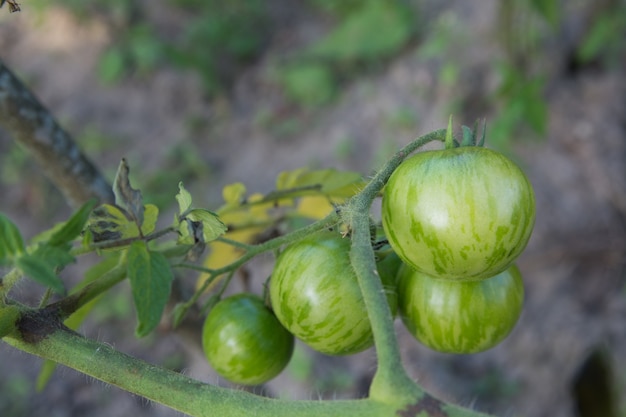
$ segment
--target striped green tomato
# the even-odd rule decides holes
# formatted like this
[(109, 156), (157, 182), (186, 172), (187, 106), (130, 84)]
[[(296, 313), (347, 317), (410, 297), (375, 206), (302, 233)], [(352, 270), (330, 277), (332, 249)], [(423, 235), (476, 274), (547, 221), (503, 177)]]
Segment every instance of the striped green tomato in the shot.
[(294, 346), (294, 337), (279, 322), (260, 297), (252, 294), (241, 293), (224, 299), (218, 302), (210, 312), (203, 326), (202, 338), (203, 348), (208, 361), (218, 374), (235, 383), (247, 385), (255, 385), (263, 383), (273, 378), (283, 370), (290, 360)]
[(489, 277), (505, 270), (520, 254), (526, 246), (534, 226), (535, 214), (535, 201), (532, 186), (520, 168), (505, 156), (492, 150), (480, 147), (472, 146), (449, 149), (421, 152), (404, 161), (393, 173), (383, 191), (382, 216), (384, 231), (392, 247), (405, 263), (427, 274), (446, 279), (459, 280), (474, 280)]
[(405, 325), (412, 335), (425, 345), (436, 351), (459, 354), (477, 353), (494, 347), (509, 335), (521, 314), (524, 296), (524, 289), (519, 269), (514, 265), (493, 277), (478, 281), (457, 281), (437, 279), (417, 271), (405, 265), (399, 272), (398, 292), (400, 314)]
[[(321, 232), (308, 237), (289, 246), (278, 256), (270, 282), (270, 298), (272, 307), (279, 321), (292, 333), (312, 348), (320, 352), (331, 355), (346, 355), (363, 351), (373, 345), (373, 338), (369, 319), (357, 279), (349, 260), (350, 240), (335, 232)], [(394, 283), (395, 277), (391, 274), (381, 274), (392, 312), (395, 315), (397, 302)]]

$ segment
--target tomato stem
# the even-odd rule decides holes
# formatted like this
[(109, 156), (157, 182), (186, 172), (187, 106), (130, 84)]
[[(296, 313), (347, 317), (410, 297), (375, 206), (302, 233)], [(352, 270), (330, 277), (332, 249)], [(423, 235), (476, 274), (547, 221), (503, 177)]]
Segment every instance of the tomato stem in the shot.
[(357, 276), (372, 327), (379, 365), (370, 389), (370, 397), (380, 401), (411, 401), (425, 396), (424, 392), (408, 375), (402, 363), (391, 312), (377, 271), (374, 253), (371, 243), (369, 216), (372, 203), (384, 186), (393, 172), (410, 153), (429, 142), (437, 140), (445, 141), (447, 130), (441, 129), (420, 137), (396, 153), (376, 176), (368, 183), (364, 189), (347, 203), (348, 209), (342, 211), (350, 215), (346, 220), (352, 231), (351, 262)]

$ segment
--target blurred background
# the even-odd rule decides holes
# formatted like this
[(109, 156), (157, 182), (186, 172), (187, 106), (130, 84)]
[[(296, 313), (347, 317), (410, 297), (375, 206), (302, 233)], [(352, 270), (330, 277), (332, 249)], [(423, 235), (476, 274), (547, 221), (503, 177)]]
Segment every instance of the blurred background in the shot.
[[(510, 337), (489, 352), (464, 356), (439, 354), (421, 346), (396, 322), (406, 369), (429, 391), (441, 398), (501, 416), (558, 417), (626, 417), (626, 2), (618, 0), (478, 0), (474, 1), (384, 0), (151, 0), (22, 0), (20, 14), (0, 8), (0, 58), (30, 87), (111, 181), (122, 156), (129, 160), (134, 184), (165, 213), (174, 208), (178, 182), (183, 180), (198, 206), (213, 208), (220, 206), (223, 186), (241, 180), (251, 192), (270, 192), (279, 172), (299, 167), (351, 169), (370, 176), (395, 150), (420, 135), (445, 126), (452, 113), (457, 127), (487, 118), (487, 143), (519, 162), (533, 183), (537, 198), (537, 223), (528, 248), (519, 261), (527, 291), (524, 314)], [(0, 343), (0, 416), (175, 416), (180, 414), (61, 367), (41, 391), (35, 389), (42, 362)], [(209, 382), (228, 385), (212, 372), (195, 345), (166, 329), (141, 340), (134, 339), (134, 314), (128, 287), (121, 285), (87, 322), (81, 332), (121, 350)], [(29, 237), (69, 215), (71, 209), (30, 157), (0, 125), (0, 207)], [(291, 365), (279, 378), (254, 392), (286, 398), (351, 398), (365, 395), (376, 364), (372, 349), (347, 359), (324, 356), (299, 345)], [(37, 302), (42, 288), (24, 282), (15, 292), (22, 300)], [(268, 259), (261, 259), (248, 268), (255, 278), (264, 279), (272, 269)], [(66, 279), (78, 279), (81, 268), (68, 269)]]

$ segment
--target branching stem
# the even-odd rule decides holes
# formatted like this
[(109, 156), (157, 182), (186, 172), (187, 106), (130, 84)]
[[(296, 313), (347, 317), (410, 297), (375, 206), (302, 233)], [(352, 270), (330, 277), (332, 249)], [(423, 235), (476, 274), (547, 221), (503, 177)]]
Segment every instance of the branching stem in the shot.
[(422, 389), (409, 378), (402, 364), (392, 317), (380, 279), (377, 274), (374, 254), (371, 243), (369, 216), (372, 203), (384, 186), (393, 172), (408, 155), (418, 148), (431, 141), (445, 139), (445, 130), (437, 130), (417, 139), (396, 153), (377, 175), (373, 178), (361, 192), (348, 202), (349, 208), (346, 212), (350, 217), (349, 222), (352, 233), (351, 261), (357, 275), (372, 327), (379, 365), (370, 389), (370, 396), (381, 401), (395, 401), (399, 399), (414, 400), (416, 396), (424, 395)]

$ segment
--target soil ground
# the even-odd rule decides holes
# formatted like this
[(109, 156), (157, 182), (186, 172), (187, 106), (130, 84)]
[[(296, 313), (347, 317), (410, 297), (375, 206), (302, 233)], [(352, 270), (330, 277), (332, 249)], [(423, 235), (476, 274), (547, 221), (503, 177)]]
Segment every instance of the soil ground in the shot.
[[(432, 18), (452, 15), (470, 40), (458, 51), (463, 84), (452, 88), (439, 81), (438, 65), (423, 60), (411, 49), (391, 60), (383, 69), (363, 75), (344, 85), (337, 100), (322, 110), (308, 113), (285, 105), (265, 76), (272, 59), (316, 36), (327, 23), (281, 1), (274, 2), (284, 23), (261, 59), (238, 74), (231, 91), (219, 97), (206, 98), (196, 75), (164, 67), (145, 77), (130, 77), (113, 86), (104, 86), (95, 75), (99, 55), (110, 39), (108, 28), (98, 21), (78, 22), (65, 11), (50, 7), (43, 16), (31, 16), (25, 3), (21, 14), (0, 13), (0, 57), (23, 79), (66, 127), (78, 137), (92, 129), (107, 139), (83, 144), (90, 156), (107, 175), (112, 175), (121, 157), (128, 157), (138, 184), (170, 164), (172, 150), (191, 148), (205, 167), (185, 184), (207, 207), (218, 207), (222, 186), (241, 180), (251, 191), (270, 192), (278, 172), (304, 166), (354, 169), (368, 176), (388, 153), (417, 136), (447, 124), (446, 103), (459, 96), (469, 103), (456, 118), (469, 125), (479, 115), (471, 104), (495, 84), (494, 55), (498, 52), (492, 33), (496, 2), (485, 0), (475, 2), (449, 1), (431, 9)], [(548, 135), (538, 142), (512, 137), (508, 151), (523, 167), (535, 187), (538, 219), (529, 246), (519, 261), (527, 291), (524, 313), (514, 332), (498, 347), (478, 355), (458, 356), (439, 354), (419, 345), (397, 321), (398, 335), (408, 370), (426, 389), (440, 397), (500, 416), (567, 417), (578, 416), (571, 386), (591, 352), (601, 351), (609, 365), (614, 387), (626, 413), (626, 267), (626, 77), (624, 56), (614, 68), (592, 66), (572, 72), (563, 69), (568, 41), (555, 42), (546, 101), (549, 113)], [(35, 393), (33, 386), (41, 362), (0, 344), (0, 414), (4, 416), (173, 416), (177, 413), (65, 369), (59, 369), (43, 392)], [(87, 324), (85, 334), (151, 361), (176, 367), (201, 380), (222, 384), (195, 349), (171, 332), (141, 341), (134, 338), (126, 287), (119, 290), (119, 305)], [(295, 398), (337, 398), (363, 396), (375, 365), (373, 350), (345, 359), (318, 355), (299, 346), (300, 368), (313, 364), (309, 377), (299, 377), (294, 369), (263, 388), (266, 393)], [(36, 168), (27, 163), (15, 182), (2, 181), (0, 207), (30, 236), (48, 225), (51, 217), (61, 219), (70, 212)], [(38, 289), (25, 283), (18, 290), (23, 298), (36, 300)], [(407, 123), (396, 123), (394, 116), (408, 109), (416, 116)], [(11, 137), (0, 131), (0, 152), (10, 152)], [(281, 116), (266, 125), (258, 120), (268, 110)], [(155, 16), (166, 27), (177, 27), (176, 17)], [(254, 276), (266, 274), (272, 266), (260, 261)], [(156, 190), (169, 197), (177, 190)], [(564, 23), (576, 29), (576, 18)]]

